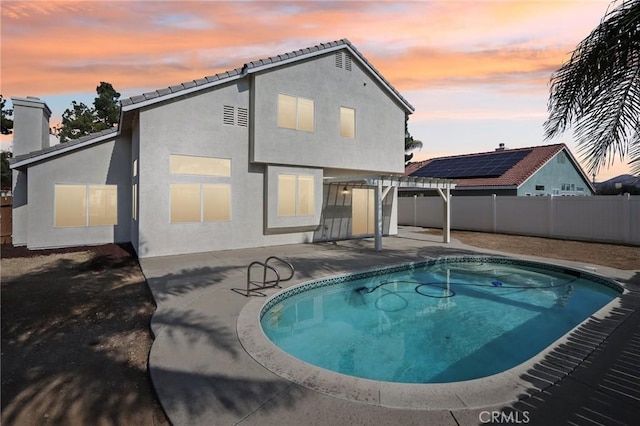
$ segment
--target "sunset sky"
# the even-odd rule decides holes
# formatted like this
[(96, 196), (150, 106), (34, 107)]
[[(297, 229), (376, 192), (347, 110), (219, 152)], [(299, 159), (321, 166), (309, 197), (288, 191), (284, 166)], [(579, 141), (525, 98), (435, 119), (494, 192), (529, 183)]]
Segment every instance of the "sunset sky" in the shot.
[[(609, 0), (456, 1), (444, 0), (403, 2), (385, 1), (292, 2), (276, 1), (113, 1), (107, 2), (1, 1), (1, 92), (4, 98), (38, 96), (53, 110), (52, 125), (58, 123), (73, 99), (91, 105), (100, 80), (112, 83), (124, 98), (242, 66), (245, 62), (347, 37), (417, 109), (408, 122), (411, 134), (425, 144), (414, 159), (494, 150), (500, 142), (511, 148), (565, 142), (579, 158), (571, 133), (544, 142), (542, 125), (546, 118), (550, 74), (569, 58), (571, 51), (600, 21), (610, 4)], [(598, 181), (628, 172), (628, 165), (620, 163), (599, 172)], [(3, 150), (11, 146), (11, 137), (2, 137)]]

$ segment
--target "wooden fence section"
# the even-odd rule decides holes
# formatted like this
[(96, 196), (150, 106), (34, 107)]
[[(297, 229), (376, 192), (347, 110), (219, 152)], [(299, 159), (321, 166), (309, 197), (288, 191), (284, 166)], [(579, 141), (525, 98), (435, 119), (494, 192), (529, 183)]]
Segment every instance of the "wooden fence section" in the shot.
[[(640, 245), (640, 196), (625, 195), (619, 196), (566, 197), (469, 196), (452, 197), (451, 206), (451, 229), (538, 236), (566, 239)], [(437, 228), (442, 226), (442, 203), (440, 197), (400, 197), (398, 207), (398, 224), (403, 225), (411, 225)]]
[(1, 244), (7, 244), (12, 242), (12, 196), (6, 196), (0, 197), (0, 226), (1, 230), (0, 241)]

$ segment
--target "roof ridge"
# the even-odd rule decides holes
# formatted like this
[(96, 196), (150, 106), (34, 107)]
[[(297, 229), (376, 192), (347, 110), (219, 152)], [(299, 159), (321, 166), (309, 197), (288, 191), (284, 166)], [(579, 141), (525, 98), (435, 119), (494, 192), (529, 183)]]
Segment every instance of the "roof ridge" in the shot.
[(120, 101), (122, 107), (128, 106), (158, 98), (174, 93), (211, 83), (222, 81), (232, 77), (243, 76), (252, 69), (275, 64), (305, 55), (341, 46), (348, 48), (355, 53), (358, 57), (389, 89), (411, 112), (415, 109), (399, 92), (358, 50), (346, 37), (341, 39), (322, 43), (269, 57), (254, 60), (244, 63), (241, 67), (207, 76), (197, 79), (158, 89), (138, 95), (129, 97)]

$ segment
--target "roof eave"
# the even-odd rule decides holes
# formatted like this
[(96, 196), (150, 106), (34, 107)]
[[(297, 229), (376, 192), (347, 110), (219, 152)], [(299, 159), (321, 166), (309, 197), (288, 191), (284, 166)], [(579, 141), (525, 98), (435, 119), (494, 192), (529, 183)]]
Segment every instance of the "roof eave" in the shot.
[(10, 164), (10, 169), (18, 169), (40, 161), (79, 149), (111, 139), (117, 138), (120, 134), (119, 128), (116, 132), (113, 132), (75, 144), (60, 149), (56, 149), (42, 153), (42, 154), (20, 160), (16, 160)]
[(237, 74), (207, 83), (179, 90), (165, 95), (153, 97), (140, 102), (136, 102), (126, 105), (121, 106), (121, 112), (127, 112), (176, 98), (223, 84), (240, 79), (244, 77), (242, 74)]

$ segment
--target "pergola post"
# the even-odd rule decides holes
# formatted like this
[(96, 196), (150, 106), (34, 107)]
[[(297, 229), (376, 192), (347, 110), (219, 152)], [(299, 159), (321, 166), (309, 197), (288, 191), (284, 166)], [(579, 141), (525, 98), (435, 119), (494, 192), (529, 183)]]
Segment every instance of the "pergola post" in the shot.
[(376, 183), (375, 194), (375, 210), (374, 214), (375, 230), (375, 251), (382, 251), (382, 221), (383, 217), (382, 206), (383, 195), (382, 188), (382, 179), (378, 179)]
[(451, 199), (449, 186), (446, 184), (444, 191), (440, 188), (436, 188), (439, 194), (443, 200), (443, 243), (450, 243), (450, 203)]

